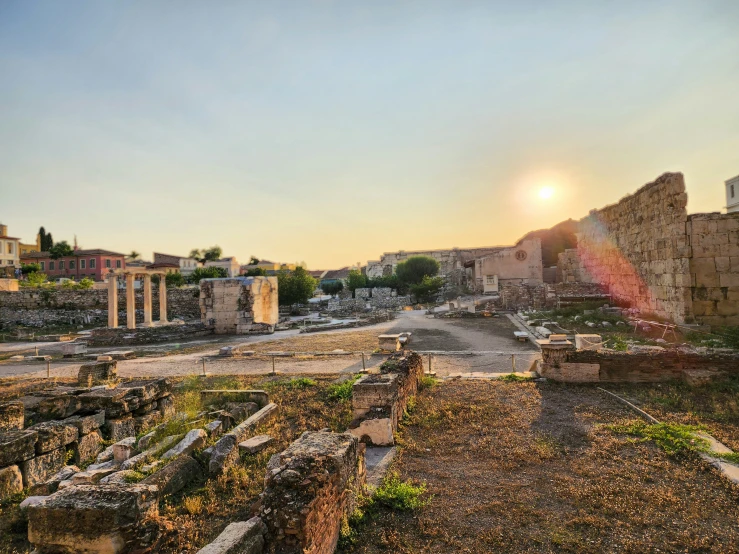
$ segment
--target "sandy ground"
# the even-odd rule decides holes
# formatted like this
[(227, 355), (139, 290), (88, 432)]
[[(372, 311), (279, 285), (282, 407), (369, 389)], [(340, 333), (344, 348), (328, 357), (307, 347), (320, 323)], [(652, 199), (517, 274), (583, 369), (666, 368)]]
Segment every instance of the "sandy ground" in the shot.
[[(353, 373), (363, 369), (361, 352), (365, 352), (365, 367), (370, 370), (380, 365), (387, 356), (371, 355), (377, 346), (377, 335), (392, 332), (409, 331), (413, 333), (411, 348), (424, 353), (426, 364), (431, 355), (431, 368), (441, 377), (472, 373), (480, 375), (512, 371), (514, 355), (516, 371), (527, 371), (540, 354), (534, 345), (514, 341), (513, 334), (515, 328), (507, 318), (434, 319), (421, 311), (399, 312), (397, 320), (372, 326), (327, 333), (300, 334), (294, 330), (268, 335), (245, 337), (217, 337), (178, 344), (158, 344), (135, 348), (139, 358), (118, 362), (118, 374), (123, 377), (188, 375), (203, 372), (202, 359), (206, 358), (205, 372), (213, 374), (264, 374), (272, 371), (272, 358), (260, 354), (272, 351), (289, 352), (329, 352), (339, 349), (352, 353), (341, 356), (299, 356), (287, 358), (275, 357), (276, 373), (293, 374), (320, 373)], [(46, 363), (12, 362), (0, 362), (0, 377), (41, 377), (46, 375)], [(74, 377), (83, 361), (70, 362), (55, 359), (50, 366), (50, 376)], [(230, 358), (217, 357), (219, 348), (227, 344), (258, 352), (256, 357)], [(22, 349), (20, 343), (0, 346), (0, 353), (6, 348)], [(90, 350), (101, 353), (111, 348), (96, 348)], [(25, 343), (26, 348), (33, 348), (34, 343)]]

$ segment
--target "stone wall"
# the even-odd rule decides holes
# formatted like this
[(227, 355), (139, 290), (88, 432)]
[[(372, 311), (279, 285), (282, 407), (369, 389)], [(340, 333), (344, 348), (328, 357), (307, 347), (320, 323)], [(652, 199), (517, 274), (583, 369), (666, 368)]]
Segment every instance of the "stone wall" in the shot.
[(667, 173), (615, 204), (596, 211), (591, 211), (590, 215), (579, 222), (578, 251), (581, 260), (583, 281), (604, 284), (616, 300), (647, 313), (678, 322), (692, 322), (690, 265), (691, 249), (686, 231), (687, 215), (687, 197), (682, 173)]
[(542, 364), (539, 372), (544, 377), (566, 382), (662, 382), (685, 377), (684, 372), (703, 371), (710, 373), (718, 373), (735, 374), (739, 373), (739, 353), (732, 350), (707, 350), (703, 352), (690, 349), (665, 349), (658, 347), (648, 347), (636, 352), (624, 352), (604, 349), (600, 350), (577, 350), (572, 347), (555, 347), (549, 348), (542, 346)]
[(395, 309), (413, 304), (411, 296), (390, 296), (380, 295), (369, 298), (361, 298), (333, 299), (329, 300), (326, 308), (327, 312), (334, 314), (344, 314), (361, 313), (369, 310), (386, 309)]
[(414, 256), (428, 256), (440, 262), (440, 275), (445, 276), (452, 274), (456, 270), (463, 270), (465, 262), (498, 252), (501, 247), (482, 247), (480, 248), (457, 248), (441, 250), (415, 251), (403, 251), (384, 253), (378, 261), (368, 261), (366, 269), (367, 277), (374, 278), (393, 275), (398, 264)]
[(556, 269), (556, 283), (578, 283), (584, 281), (583, 275), (581, 269), (581, 260), (577, 249), (568, 249), (563, 252), (559, 253)]
[[(10, 327), (18, 325), (37, 327), (61, 324), (94, 324), (107, 325), (108, 301), (107, 289), (72, 290), (60, 288), (52, 289), (35, 289), (24, 288), (17, 292), (0, 292), (0, 327)], [(167, 313), (169, 321), (178, 318), (188, 321), (200, 319), (200, 310), (198, 302), (198, 290), (190, 288), (169, 288), (167, 292)], [(126, 305), (125, 293), (122, 289), (118, 296), (119, 321), (125, 321)], [(143, 291), (136, 291), (137, 322), (143, 323)], [(153, 286), (153, 320), (159, 320), (158, 286)]]
[(689, 216), (687, 226), (692, 252), (690, 263), (690, 275), (692, 283), (692, 308), (694, 317), (702, 323), (713, 325), (739, 325), (739, 213), (720, 214), (711, 212), (710, 214), (697, 214)]
[(132, 330), (124, 327), (114, 328), (105, 327), (94, 329), (87, 341), (90, 346), (121, 346), (186, 340), (214, 334), (214, 327), (197, 322), (180, 324), (174, 323), (162, 326), (148, 327), (138, 327)]
[(272, 333), (279, 319), (278, 298), (278, 286), (276, 277), (241, 277), (237, 278), (213, 279), (203, 279), (200, 283), (199, 303), (202, 323), (214, 326), (215, 334), (237, 334)]
[(306, 432), (282, 453), (273, 456), (268, 463), (265, 479), (265, 488), (261, 501), (260, 517), (267, 527), (266, 541), (267, 545), (266, 551), (275, 554), (300, 554), (304, 553), (327, 554), (333, 553), (338, 542), (342, 521), (352, 513), (356, 504), (356, 496), (365, 486), (364, 448), (355, 437), (348, 433)]

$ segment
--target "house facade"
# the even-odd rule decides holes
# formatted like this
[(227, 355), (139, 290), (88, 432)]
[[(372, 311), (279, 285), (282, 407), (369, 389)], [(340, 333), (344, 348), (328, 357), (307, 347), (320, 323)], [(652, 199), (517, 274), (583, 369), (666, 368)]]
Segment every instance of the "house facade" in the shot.
[(516, 245), (508, 247), (501, 247), (493, 252), (465, 263), (465, 267), (469, 272), (468, 281), (478, 293), (497, 293), (502, 284), (516, 284), (539, 285), (543, 284), (543, 270), (541, 246), (541, 240), (536, 238), (519, 241)]
[(178, 266), (181, 274), (186, 277), (193, 273), (195, 269), (203, 267), (203, 264), (194, 258), (190, 258), (153, 252), (153, 264), (166, 264), (170, 268), (173, 264)]
[(241, 266), (234, 256), (213, 261), (209, 261), (205, 263), (204, 267), (220, 267), (226, 270), (228, 278), (239, 277), (241, 270)]
[(40, 271), (45, 274), (51, 279), (66, 278), (77, 280), (88, 278), (98, 281), (104, 281), (108, 272), (127, 268), (124, 254), (114, 252), (102, 249), (79, 249), (70, 255), (53, 260), (48, 252), (35, 252), (24, 254), (21, 258), (21, 262), (27, 264), (36, 263), (40, 265)]
[(5, 267), (18, 267), (20, 264), (20, 246), (20, 239), (15, 237), (8, 236), (8, 229), (6, 225), (0, 224), (0, 266)]

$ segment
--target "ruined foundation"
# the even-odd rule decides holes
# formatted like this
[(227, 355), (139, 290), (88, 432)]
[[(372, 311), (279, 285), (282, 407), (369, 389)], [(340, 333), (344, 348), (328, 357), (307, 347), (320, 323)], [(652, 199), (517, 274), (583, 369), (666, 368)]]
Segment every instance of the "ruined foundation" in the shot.
[(255, 334), (272, 333), (279, 319), (278, 306), (277, 277), (240, 277), (223, 279), (205, 279), (200, 282), (200, 298), (201, 320), (206, 325), (213, 326), (216, 334)]

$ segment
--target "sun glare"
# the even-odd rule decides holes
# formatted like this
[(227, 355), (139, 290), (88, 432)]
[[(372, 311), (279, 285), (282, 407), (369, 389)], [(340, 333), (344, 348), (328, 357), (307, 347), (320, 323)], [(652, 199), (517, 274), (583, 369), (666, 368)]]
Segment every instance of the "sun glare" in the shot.
[(548, 199), (552, 198), (554, 194), (554, 190), (552, 187), (546, 186), (540, 189), (538, 194), (541, 199)]

